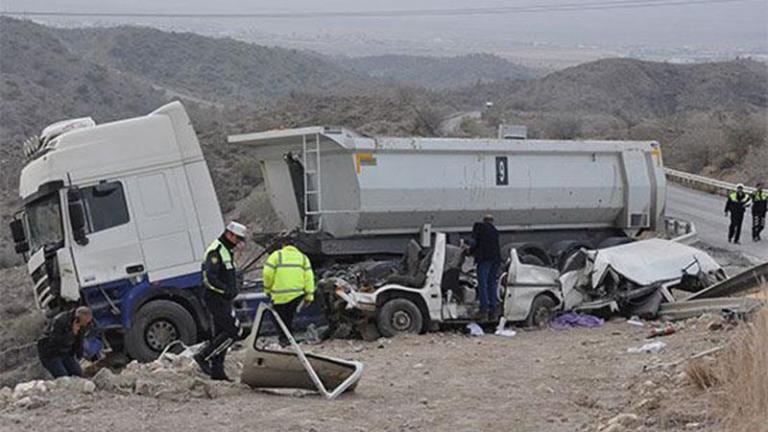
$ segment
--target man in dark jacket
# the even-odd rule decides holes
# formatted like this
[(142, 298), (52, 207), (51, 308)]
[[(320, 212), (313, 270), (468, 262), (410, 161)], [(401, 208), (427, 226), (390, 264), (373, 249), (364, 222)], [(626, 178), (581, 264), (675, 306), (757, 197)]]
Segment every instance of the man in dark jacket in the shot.
[(767, 213), (768, 193), (763, 188), (763, 183), (757, 183), (755, 192), (751, 195), (753, 223), (752, 231), (753, 241), (761, 241), (761, 233), (765, 227), (766, 211)]
[(215, 380), (229, 380), (224, 371), (224, 363), (227, 351), (234, 342), (242, 339), (244, 334), (239, 321), (236, 317), (232, 302), (238, 293), (237, 280), (233, 257), (235, 247), (246, 237), (246, 227), (236, 222), (231, 222), (221, 236), (212, 242), (206, 251), (202, 267), (203, 281), (203, 290), (202, 299), (213, 320), (213, 337), (194, 358), (204, 373), (208, 375)]
[(744, 192), (744, 188), (742, 184), (738, 184), (736, 192), (729, 193), (725, 208), (725, 213), (727, 217), (730, 213), (730, 223), (728, 235), (728, 241), (737, 244), (739, 244), (740, 237), (744, 215), (745, 212), (750, 203), (750, 198), (748, 194)]
[(49, 322), (42, 337), (37, 342), (38, 355), (42, 364), (55, 379), (64, 376), (82, 376), (82, 369), (77, 359), (82, 357), (83, 343), (83, 338), (92, 320), (92, 312), (88, 307), (83, 306), (59, 313)]
[(476, 265), (478, 284), (478, 295), (480, 303), (479, 319), (486, 320), (495, 319), (497, 312), (497, 295), (498, 273), (501, 261), (501, 256), (498, 231), (493, 224), (493, 219), (492, 215), (485, 215), (482, 222), (475, 223), (473, 227), (472, 240), (470, 251), (474, 257)]

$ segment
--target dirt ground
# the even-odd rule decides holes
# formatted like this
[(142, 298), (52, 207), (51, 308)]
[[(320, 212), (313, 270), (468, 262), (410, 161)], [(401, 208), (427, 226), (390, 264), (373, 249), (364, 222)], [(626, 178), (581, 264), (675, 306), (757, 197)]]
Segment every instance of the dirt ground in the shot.
[(116, 431), (243, 430), (319, 431), (583, 431), (602, 430), (612, 418), (627, 412), (620, 420), (627, 425), (615, 427), (610, 431), (721, 430), (708, 412), (708, 397), (687, 381), (681, 367), (643, 371), (646, 367), (677, 360), (724, 343), (732, 331), (708, 331), (706, 318), (688, 320), (678, 333), (658, 339), (668, 344), (659, 354), (629, 354), (626, 348), (644, 345), (650, 326), (636, 327), (619, 318), (595, 329), (521, 331), (512, 338), (491, 335), (471, 337), (455, 332), (408, 336), (374, 342), (336, 340), (308, 347), (309, 351), (363, 361), (366, 369), (356, 391), (331, 402), (314, 395), (270, 394), (233, 385), (233, 393), (214, 399), (169, 400), (135, 395), (122, 395), (100, 390), (90, 395), (62, 394), (41, 408), (31, 409), (8, 406), (0, 411), (0, 431), (48, 430), (54, 431), (104, 430)]

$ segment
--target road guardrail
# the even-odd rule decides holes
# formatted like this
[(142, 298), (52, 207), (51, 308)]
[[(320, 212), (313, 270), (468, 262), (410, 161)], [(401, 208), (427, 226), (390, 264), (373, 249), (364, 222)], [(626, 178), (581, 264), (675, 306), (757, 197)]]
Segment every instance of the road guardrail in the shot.
[[(731, 183), (681, 171), (676, 170), (669, 168), (665, 168), (666, 176), (669, 181), (683, 185), (690, 188), (710, 193), (726, 196), (731, 192), (736, 191), (736, 184)], [(754, 188), (745, 186), (744, 190), (748, 193), (754, 192)]]

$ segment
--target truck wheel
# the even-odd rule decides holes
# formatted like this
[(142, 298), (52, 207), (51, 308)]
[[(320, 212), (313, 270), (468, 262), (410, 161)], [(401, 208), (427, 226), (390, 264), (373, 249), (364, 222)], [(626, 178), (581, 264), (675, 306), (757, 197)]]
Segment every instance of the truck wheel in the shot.
[(197, 334), (197, 326), (191, 314), (183, 307), (175, 302), (167, 300), (154, 300), (142, 306), (136, 314), (132, 326), (125, 336), (125, 347), (129, 356), (141, 362), (148, 362), (156, 359), (165, 347), (173, 341), (179, 339), (186, 345), (191, 345), (196, 342)]
[(526, 319), (526, 327), (543, 328), (548, 324), (552, 317), (556, 305), (553, 299), (544, 294), (540, 294), (533, 300), (528, 317)]
[(608, 237), (600, 242), (598, 245), (598, 249), (603, 249), (621, 245), (627, 244), (635, 241), (635, 239), (628, 237)]
[(396, 298), (386, 302), (381, 308), (377, 317), (377, 326), (382, 336), (389, 337), (404, 333), (420, 333), (423, 326), (423, 319), (422, 314), (418, 307), (411, 301), (403, 298)]

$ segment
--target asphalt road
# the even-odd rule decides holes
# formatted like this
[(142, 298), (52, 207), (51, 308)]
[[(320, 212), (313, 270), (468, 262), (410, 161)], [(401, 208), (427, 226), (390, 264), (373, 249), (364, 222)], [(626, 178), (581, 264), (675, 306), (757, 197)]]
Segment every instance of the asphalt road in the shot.
[(741, 241), (739, 245), (728, 243), (727, 238), (729, 218), (724, 215), (725, 198), (723, 197), (685, 188), (676, 184), (668, 183), (667, 216), (677, 217), (694, 222), (700, 240), (708, 245), (718, 248), (741, 253), (756, 264), (768, 261), (768, 231), (763, 232), (763, 241), (757, 243), (752, 241), (751, 234), (752, 221), (750, 211), (747, 212), (742, 228)]

